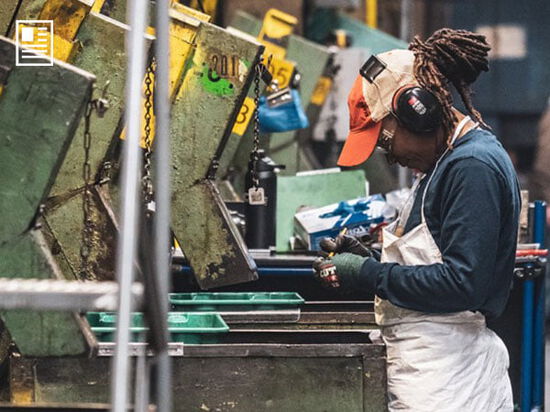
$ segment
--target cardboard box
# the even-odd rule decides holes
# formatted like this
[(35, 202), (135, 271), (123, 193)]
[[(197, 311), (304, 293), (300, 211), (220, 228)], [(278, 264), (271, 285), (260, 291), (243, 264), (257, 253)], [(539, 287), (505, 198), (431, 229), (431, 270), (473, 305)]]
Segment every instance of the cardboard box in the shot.
[(383, 212), (386, 206), (386, 202), (382, 196), (378, 194), (368, 197), (363, 197), (333, 204), (296, 213), (294, 218), (295, 230), (295, 234), (304, 245), (310, 250), (319, 250), (319, 241), (325, 237), (336, 237), (344, 228), (348, 229), (347, 234), (353, 235), (359, 237), (367, 234), (372, 224), (378, 224), (384, 222), (384, 217)]

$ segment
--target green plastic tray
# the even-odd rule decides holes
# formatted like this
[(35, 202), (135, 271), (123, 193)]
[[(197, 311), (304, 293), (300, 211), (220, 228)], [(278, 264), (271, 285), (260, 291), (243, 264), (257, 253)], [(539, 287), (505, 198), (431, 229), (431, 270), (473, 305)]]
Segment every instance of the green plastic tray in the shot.
[(296, 293), (292, 292), (216, 292), (214, 293), (202, 292), (196, 293), (178, 293), (170, 294), (170, 302), (174, 310), (189, 312), (198, 311), (214, 311), (225, 312), (229, 311), (272, 310), (279, 310), (295, 308), (304, 303), (304, 299)]
[[(187, 344), (218, 343), (221, 335), (228, 332), (229, 328), (219, 314), (215, 313), (190, 313), (170, 312), (168, 315), (168, 324), (171, 342), (182, 342)], [(89, 312), (86, 316), (92, 330), (100, 342), (114, 342), (116, 329), (116, 314), (111, 312)], [(131, 332), (131, 342), (143, 342), (146, 337), (146, 332), (148, 329), (145, 324), (143, 313), (132, 313), (130, 332)]]

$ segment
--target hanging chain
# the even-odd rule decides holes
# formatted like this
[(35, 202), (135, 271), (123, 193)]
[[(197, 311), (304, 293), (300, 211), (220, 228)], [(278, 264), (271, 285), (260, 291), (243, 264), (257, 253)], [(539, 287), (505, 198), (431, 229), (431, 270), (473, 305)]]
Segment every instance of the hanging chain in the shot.
[(95, 103), (91, 98), (87, 105), (84, 120), (85, 120), (83, 145), (84, 149), (84, 160), (82, 172), (84, 187), (82, 207), (83, 213), (83, 218), (82, 241), (80, 250), (81, 264), (80, 271), (81, 275), (81, 279), (87, 279), (90, 272), (89, 255), (90, 257), (93, 231), (93, 225), (91, 217), (91, 175), (90, 152), (92, 137), (90, 131), (90, 122), (93, 109), (94, 111)]
[(144, 103), (145, 113), (144, 117), (145, 121), (144, 131), (145, 133), (144, 139), (145, 145), (144, 168), (144, 172), (142, 180), (142, 187), (145, 203), (148, 204), (153, 200), (153, 186), (151, 172), (151, 159), (152, 151), (151, 130), (152, 132), (151, 123), (153, 111), (153, 80), (155, 60), (153, 59), (147, 69), (145, 79), (145, 105)]
[(259, 159), (260, 132), (259, 121), (259, 110), (260, 88), (260, 82), (261, 72), (263, 68), (261, 64), (258, 64), (255, 69), (254, 88), (254, 98), (255, 108), (253, 118), (254, 123), (253, 128), (253, 148), (250, 155), (251, 165), (251, 175), (253, 187), (256, 189), (259, 187), (259, 178), (257, 168), (257, 163)]
[(259, 112), (260, 88), (260, 79), (262, 75), (267, 77), (268, 72), (266, 67), (261, 63), (255, 67), (254, 90), (254, 99), (255, 107), (253, 117), (254, 117), (253, 138), (253, 148), (250, 154), (249, 170), (252, 182), (252, 186), (248, 189), (247, 200), (250, 205), (265, 206), (267, 205), (267, 198), (263, 187), (260, 187), (260, 183), (258, 169), (258, 163), (261, 154), (259, 146), (260, 146), (260, 135)]
[(92, 248), (92, 240), (94, 229), (91, 213), (92, 199), (91, 187), (92, 183), (92, 176), (90, 158), (90, 151), (92, 143), (92, 136), (90, 130), (90, 126), (92, 113), (95, 109), (98, 117), (102, 118), (109, 107), (109, 103), (106, 94), (110, 81), (107, 81), (104, 87), (100, 98), (94, 99), (90, 98), (87, 104), (84, 119), (84, 132), (83, 137), (84, 159), (82, 173), (84, 184), (82, 207), (83, 215), (83, 219), (82, 238), (80, 250), (80, 279), (90, 279), (90, 264), (89, 259)]

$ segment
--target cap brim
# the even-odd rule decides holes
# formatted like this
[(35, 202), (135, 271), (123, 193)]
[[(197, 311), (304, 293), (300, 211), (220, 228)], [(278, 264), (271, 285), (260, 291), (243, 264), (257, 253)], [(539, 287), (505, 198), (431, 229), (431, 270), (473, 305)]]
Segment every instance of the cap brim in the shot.
[(338, 159), (337, 165), (347, 167), (356, 166), (366, 161), (372, 154), (376, 145), (382, 124), (382, 121), (372, 123), (366, 128), (350, 132)]

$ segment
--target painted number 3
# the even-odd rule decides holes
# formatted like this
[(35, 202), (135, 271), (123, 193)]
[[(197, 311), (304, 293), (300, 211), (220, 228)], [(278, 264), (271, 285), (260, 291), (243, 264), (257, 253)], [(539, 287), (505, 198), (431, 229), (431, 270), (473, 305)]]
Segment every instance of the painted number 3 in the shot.
[(250, 97), (246, 97), (242, 105), (239, 113), (235, 121), (233, 129), (233, 133), (234, 133), (240, 136), (244, 135), (245, 132), (251, 119), (255, 109), (255, 104), (254, 99)]
[(237, 124), (241, 124), (245, 122), (247, 120), (248, 116), (249, 113), (251, 109), (250, 108), (245, 102), (242, 106), (236, 121)]

